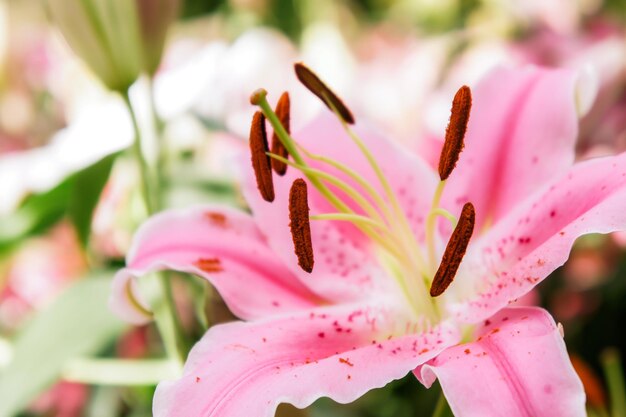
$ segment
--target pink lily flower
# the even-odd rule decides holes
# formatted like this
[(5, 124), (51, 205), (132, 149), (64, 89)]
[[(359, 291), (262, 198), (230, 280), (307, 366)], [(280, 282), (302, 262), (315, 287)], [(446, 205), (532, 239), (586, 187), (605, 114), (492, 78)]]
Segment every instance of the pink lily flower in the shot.
[[(272, 416), (280, 402), (303, 408), (324, 395), (344, 404), (411, 371), (428, 387), (438, 378), (455, 416), (585, 416), (585, 394), (567, 355), (560, 328), (543, 308), (509, 306), (566, 261), (573, 242), (584, 233), (622, 230), (626, 224), (626, 154), (573, 164), (577, 124), (577, 76), (572, 72), (531, 67), (517, 70), (497, 69), (475, 87), (464, 149), (454, 171), (454, 154), (439, 175), (420, 158), (360, 124), (353, 131), (346, 122), (352, 118), (328, 90), (317, 91), (341, 117), (323, 116), (295, 135), (297, 146), (273, 116), (262, 95), (255, 96), (289, 151), (291, 164), (284, 175), (261, 175), (259, 188), (247, 159), (243, 191), (253, 214), (215, 205), (163, 212), (146, 222), (136, 235), (125, 269), (118, 273), (113, 283), (112, 308), (134, 324), (150, 320), (149, 308), (135, 289), (134, 278), (162, 268), (190, 272), (210, 281), (241, 321), (213, 326), (191, 351), (180, 380), (160, 382), (155, 394), (153, 411), (156, 416)], [(463, 139), (463, 119), (469, 111), (469, 88), (462, 88), (456, 98), (449, 131)], [(263, 157), (264, 119), (258, 113), (250, 135)], [(269, 163), (257, 153), (254, 165)]]

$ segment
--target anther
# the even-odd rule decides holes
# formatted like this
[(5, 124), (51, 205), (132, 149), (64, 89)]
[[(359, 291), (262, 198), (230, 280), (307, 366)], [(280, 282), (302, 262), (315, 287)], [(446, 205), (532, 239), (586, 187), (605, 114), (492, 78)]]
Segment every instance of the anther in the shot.
[(462, 86), (457, 92), (453, 100), (450, 120), (446, 130), (445, 140), (441, 154), (438, 169), (440, 177), (442, 181), (447, 179), (455, 167), (464, 146), (464, 139), (466, 132), (469, 119), (472, 102), (471, 89), (467, 86)]
[[(290, 134), (290, 100), (288, 92), (284, 92), (280, 98), (275, 109), (275, 112), (286, 132)], [(275, 131), (274, 132), (272, 137), (271, 152), (284, 158), (288, 158), (288, 152), (282, 143)], [(277, 159), (272, 158), (271, 162), (274, 170), (278, 175), (285, 175), (287, 168), (287, 164)]]
[(475, 209), (471, 203), (466, 203), (463, 207), (459, 220), (445, 249), (442, 260), (431, 285), (430, 294), (433, 298), (442, 294), (454, 280), (460, 264), (464, 256), (471, 237), (473, 232), (475, 221)]
[(294, 181), (290, 190), (289, 199), (289, 209), (290, 227), (295, 250), (299, 266), (306, 272), (311, 273), (313, 269), (314, 261), (311, 233), (309, 218), (309, 210), (307, 192), (307, 184), (303, 179), (299, 178)]
[(302, 63), (296, 63), (294, 66), (297, 77), (302, 84), (314, 94), (322, 100), (329, 109), (333, 110), (333, 107), (337, 111), (345, 122), (349, 124), (354, 124), (355, 121), (353, 115), (340, 98), (328, 87), (321, 80), (318, 76)]
[(249, 142), (250, 146), (252, 164), (255, 175), (258, 188), (263, 199), (269, 202), (273, 201), (275, 196), (273, 184), (270, 158), (267, 154), (268, 150), (268, 146), (265, 122), (265, 117), (262, 112), (256, 112), (253, 117), (250, 132)]

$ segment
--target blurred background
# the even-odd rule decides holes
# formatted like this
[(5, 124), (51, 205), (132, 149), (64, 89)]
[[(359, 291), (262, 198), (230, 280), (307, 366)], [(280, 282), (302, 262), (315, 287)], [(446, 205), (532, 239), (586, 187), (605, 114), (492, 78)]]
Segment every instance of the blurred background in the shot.
[[(131, 327), (118, 321), (106, 308), (111, 276), (123, 263), (133, 232), (149, 213), (141, 200), (140, 173), (131, 152), (135, 121), (144, 139), (146, 159), (156, 163), (161, 190), (158, 207), (174, 207), (212, 200), (242, 206), (233, 158), (245, 147), (252, 110), (248, 99), (251, 92), (262, 86), (276, 97), (286, 88), (292, 94), (292, 128), (296, 129), (314, 116), (321, 106), (297, 84), (292, 72), (292, 62), (303, 60), (336, 90), (356, 113), (375, 124), (389, 136), (420, 152), (445, 130), (451, 97), (460, 85), (473, 83), (496, 65), (538, 64), (593, 72), (600, 88), (595, 102), (581, 122), (577, 150), (578, 159), (626, 151), (626, 0), (157, 0), (88, 0), (94, 4), (113, 3), (136, 9), (114, 16), (80, 16), (79, 8), (65, 0), (0, 0), (0, 416), (150, 416), (153, 389), (161, 374), (157, 366), (141, 380), (119, 381), (116, 359), (156, 359), (163, 356), (163, 347), (155, 326)], [(626, 416), (621, 358), (626, 351), (626, 234), (588, 236), (578, 241), (567, 264), (526, 297), (525, 303), (545, 306), (564, 327), (568, 350), (586, 388), (590, 416)], [(343, 407), (322, 399), (305, 411), (280, 406), (282, 416), (430, 416), (438, 397), (437, 390), (426, 391), (411, 376), (370, 393), (355, 403)], [(189, 343), (198, 339), (209, 325), (233, 319), (217, 295), (203, 280), (177, 275), (173, 280), (176, 305)], [(109, 360), (106, 373), (84, 361), (95, 357)], [(124, 100), (125, 94), (135, 113), (132, 119)], [(92, 383), (91, 373), (99, 374), (100, 384)], [(100, 49), (110, 50), (109, 56), (99, 56)], [(93, 31), (94, 18), (101, 26)]]

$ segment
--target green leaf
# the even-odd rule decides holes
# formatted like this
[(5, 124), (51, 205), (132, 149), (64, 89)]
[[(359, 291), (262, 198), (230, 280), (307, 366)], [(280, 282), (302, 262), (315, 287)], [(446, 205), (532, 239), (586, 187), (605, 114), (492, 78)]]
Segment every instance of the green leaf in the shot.
[(98, 162), (76, 174), (73, 179), (72, 188), (68, 203), (68, 215), (76, 230), (79, 240), (84, 247), (87, 245), (91, 228), (91, 223), (94, 210), (99, 200), (102, 191), (108, 179), (117, 154), (113, 154), (102, 159)]
[(8, 366), (0, 370), (0, 392), (2, 396), (0, 403), (0, 417), (12, 416), (25, 407), (35, 398), (58, 379), (62, 369), (71, 359), (94, 355), (102, 351), (126, 328), (125, 324), (111, 314), (106, 304), (110, 291), (110, 275), (101, 274), (80, 280), (67, 289), (50, 305), (36, 314), (13, 339), (13, 357)]
[(29, 196), (16, 211), (0, 218), (0, 255), (11, 250), (25, 238), (43, 233), (67, 215), (72, 221), (83, 244), (87, 241), (90, 229), (90, 224), (94, 208), (110, 173), (112, 165), (117, 155), (113, 154), (106, 157), (86, 168), (74, 173), (50, 190)]
[(27, 198), (20, 208), (16, 211), (6, 216), (0, 217), (0, 252), (5, 252), (11, 249), (23, 239), (29, 236), (43, 232), (62, 218), (65, 212), (67, 203), (66, 203), (71, 191), (71, 185), (70, 181), (66, 180), (52, 189), (44, 193), (31, 196)]

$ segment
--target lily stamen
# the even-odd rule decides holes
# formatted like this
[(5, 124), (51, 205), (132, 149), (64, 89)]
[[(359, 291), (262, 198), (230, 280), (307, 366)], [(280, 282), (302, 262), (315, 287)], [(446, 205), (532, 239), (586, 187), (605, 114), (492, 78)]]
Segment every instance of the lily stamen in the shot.
[(464, 139), (469, 119), (472, 102), (471, 89), (467, 86), (462, 86), (455, 95), (452, 106), (450, 120), (446, 130), (444, 145), (441, 152), (438, 169), (441, 181), (445, 181), (449, 176), (455, 167), (461, 153), (464, 147)]
[(316, 176), (334, 186), (343, 192), (349, 197), (369, 216), (375, 219), (380, 223), (384, 223), (384, 220), (374, 206), (353, 187), (344, 181), (330, 174), (319, 169), (313, 168), (290, 162), (289, 160), (273, 153), (268, 153), (269, 157), (280, 162), (293, 167), (299, 170), (306, 175)]
[(327, 217), (324, 220), (336, 220), (351, 221), (356, 226), (367, 236), (386, 250), (392, 255), (406, 260), (408, 255), (401, 242), (394, 235), (389, 232), (389, 228), (374, 207), (360, 193), (347, 183), (332, 175), (320, 170), (306, 166), (302, 166), (292, 162), (272, 153), (267, 153), (272, 159), (276, 159), (299, 170), (307, 176), (315, 176), (343, 191), (348, 196), (370, 217), (366, 217), (353, 212), (347, 213), (346, 212), (321, 215), (311, 216), (311, 220), (322, 220), (321, 216), (333, 216), (333, 218)]
[[(267, 92), (262, 89), (258, 89), (251, 97), (251, 103), (258, 105), (262, 110), (271, 124), (278, 137), (290, 155), (298, 166), (302, 171), (302, 167), (310, 168), (300, 153), (295, 141), (285, 129), (277, 116), (269, 105), (266, 98)], [(346, 204), (334, 193), (330, 190), (318, 176), (309, 174), (303, 171), (313, 186), (340, 212), (357, 214)], [(283, 158), (283, 162), (293, 166), (291, 162)], [(368, 229), (362, 229), (367, 235)]]
[[(328, 108), (336, 114), (342, 125), (350, 137), (365, 157), (377, 176), (393, 209), (395, 216), (389, 216), (389, 220), (396, 230), (399, 230), (400, 234), (409, 246), (416, 259), (419, 270), (425, 271), (424, 259), (422, 254), (410, 231), (410, 227), (397, 199), (388, 182), (377, 163), (374, 157), (362, 141), (348, 125), (354, 123), (354, 118), (352, 114), (341, 99), (312, 71), (302, 63), (295, 63), (294, 68), (297, 76), (301, 83), (324, 102)], [(400, 225), (395, 225), (397, 220)]]
[(405, 243), (410, 249), (412, 256), (409, 258), (416, 263), (416, 268), (422, 275), (427, 273), (424, 256), (412, 233), (409, 223), (401, 207), (396, 195), (382, 171), (375, 158), (361, 139), (342, 118), (339, 110), (330, 103), (331, 109), (339, 119), (344, 129), (348, 135), (357, 146), (374, 172), (382, 187), (393, 212), (393, 216), (390, 217), (392, 227), (401, 235)]
[(426, 222), (426, 237), (428, 254), (430, 265), (435, 265), (435, 221), (438, 215), (442, 215), (450, 220), (453, 216), (446, 215), (439, 206), (442, 194), (445, 187), (446, 181), (456, 166), (460, 155), (464, 147), (464, 140), (469, 120), (472, 103), (471, 89), (467, 86), (462, 86), (455, 95), (452, 103), (450, 120), (446, 129), (445, 139), (440, 156), (438, 170), (441, 182), (438, 185), (433, 198), (431, 209)]
[[(260, 90), (254, 94), (251, 101), (260, 107), (274, 128), (277, 137), (284, 146), (292, 160), (274, 153), (266, 153), (273, 160), (277, 160), (302, 172), (310, 182), (320, 193), (338, 212), (310, 216), (309, 220), (344, 221), (350, 222), (374, 243), (381, 260), (397, 282), (400, 290), (417, 316), (425, 315), (432, 318), (437, 317), (436, 304), (429, 295), (429, 287), (431, 280), (430, 269), (423, 255), (422, 248), (415, 235), (396, 195), (374, 156), (360, 137), (352, 130), (336, 105), (337, 96), (333, 94), (334, 99), (329, 98), (323, 91), (319, 91), (325, 103), (336, 115), (345, 131), (368, 162), (382, 189), (378, 191), (365, 178), (342, 163), (309, 152), (291, 137), (267, 101), (265, 90)], [(309, 165), (310, 160), (318, 161), (335, 169), (359, 185), (353, 185), (322, 168), (314, 168)], [(353, 201), (354, 206), (347, 201), (346, 196)]]
[(309, 209), (306, 182), (302, 179), (296, 179), (293, 183), (289, 195), (289, 208), (290, 228), (294, 245), (295, 252), (297, 257), (299, 266), (306, 272), (311, 273), (313, 269), (314, 259), (309, 218)]
[(430, 296), (436, 297), (442, 294), (453, 281), (466, 251), (473, 232), (475, 221), (475, 210), (472, 203), (466, 203), (463, 207), (458, 224), (454, 230), (444, 252), (440, 265), (433, 279), (430, 290)]
[(269, 202), (273, 201), (275, 197), (273, 183), (270, 158), (266, 154), (268, 151), (268, 146), (265, 122), (265, 117), (262, 112), (256, 112), (253, 117), (250, 132), (249, 142), (252, 164), (256, 179), (258, 189), (263, 199)]
[(323, 101), (328, 108), (334, 111), (333, 108), (337, 111), (340, 117), (345, 123), (354, 124), (355, 122), (354, 118), (351, 112), (339, 97), (312, 71), (302, 63), (295, 63), (294, 67), (296, 75), (300, 82), (310, 91)]

